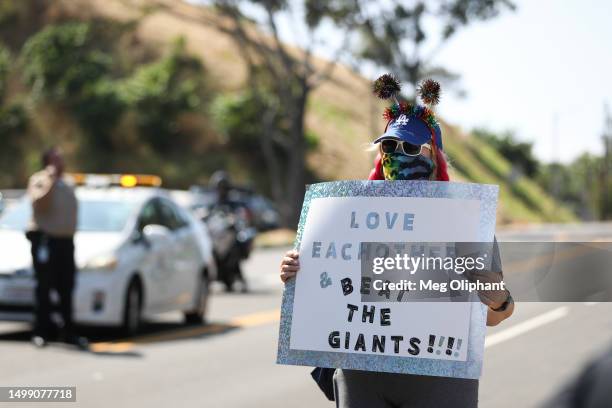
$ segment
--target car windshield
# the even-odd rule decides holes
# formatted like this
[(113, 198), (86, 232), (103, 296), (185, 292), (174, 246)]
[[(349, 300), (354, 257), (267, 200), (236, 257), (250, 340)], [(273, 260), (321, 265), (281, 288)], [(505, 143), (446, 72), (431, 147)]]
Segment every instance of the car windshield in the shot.
[[(128, 220), (134, 209), (134, 203), (130, 202), (103, 200), (86, 200), (80, 199), (78, 209), (78, 231), (89, 232), (117, 232), (123, 230)], [(22, 231), (26, 231), (31, 215), (31, 203), (27, 200), (21, 200), (19, 203), (7, 209), (0, 217), (0, 229), (4, 229)]]

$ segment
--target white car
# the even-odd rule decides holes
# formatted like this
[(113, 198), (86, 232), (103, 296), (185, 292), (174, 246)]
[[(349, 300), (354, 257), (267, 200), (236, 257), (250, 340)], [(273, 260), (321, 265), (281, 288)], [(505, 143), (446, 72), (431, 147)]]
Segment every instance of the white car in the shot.
[[(75, 257), (78, 269), (73, 299), (74, 319), (76, 323), (100, 326), (120, 326), (129, 334), (135, 333), (143, 320), (155, 314), (171, 311), (183, 311), (187, 324), (202, 323), (205, 317), (209, 285), (216, 277), (216, 268), (212, 254), (212, 244), (205, 227), (188, 212), (174, 203), (163, 189), (150, 187), (99, 186), (95, 187), (76, 187), (76, 193), (79, 205), (78, 230), (75, 236)], [(0, 218), (0, 320), (31, 320), (34, 302), (34, 280), (29, 242), (24, 233), (31, 215), (31, 206), (27, 199), (22, 199), (19, 203), (6, 210)]]

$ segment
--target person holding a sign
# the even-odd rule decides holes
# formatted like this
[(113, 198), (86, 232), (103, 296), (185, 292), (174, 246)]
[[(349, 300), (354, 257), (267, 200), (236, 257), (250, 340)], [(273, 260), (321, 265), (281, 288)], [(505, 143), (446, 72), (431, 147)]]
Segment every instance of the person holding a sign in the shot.
[[(449, 181), (440, 127), (431, 109), (439, 100), (440, 85), (432, 80), (425, 80), (417, 91), (426, 106), (399, 102), (396, 96), (400, 90), (400, 85), (393, 76), (386, 74), (375, 81), (373, 89), (376, 95), (384, 99), (393, 98), (394, 104), (385, 110), (384, 116), (387, 121), (385, 133), (374, 141), (378, 148), (375, 165), (369, 176), (369, 180), (422, 180)], [(346, 408), (421, 407), (476, 407), (478, 402), (478, 379), (455, 378), (340, 369), (334, 371), (332, 385), (330, 369), (318, 369), (317, 381), (328, 397), (335, 398), (337, 406)], [(487, 325), (495, 326), (513, 314), (514, 304), (508, 290), (479, 292), (479, 297), (487, 307)], [(281, 262), (280, 276), (283, 283), (295, 277), (300, 268), (298, 251), (288, 251)], [(495, 241), (493, 252), (492, 273), (466, 272), (469, 280), (501, 281), (502, 275), (498, 249)]]

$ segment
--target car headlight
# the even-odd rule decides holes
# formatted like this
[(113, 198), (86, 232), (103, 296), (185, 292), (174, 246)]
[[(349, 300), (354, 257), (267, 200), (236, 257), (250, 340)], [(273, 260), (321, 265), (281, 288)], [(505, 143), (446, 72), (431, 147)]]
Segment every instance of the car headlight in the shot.
[(112, 270), (116, 268), (118, 262), (116, 256), (113, 254), (106, 254), (100, 255), (94, 257), (84, 264), (83, 269), (90, 270)]

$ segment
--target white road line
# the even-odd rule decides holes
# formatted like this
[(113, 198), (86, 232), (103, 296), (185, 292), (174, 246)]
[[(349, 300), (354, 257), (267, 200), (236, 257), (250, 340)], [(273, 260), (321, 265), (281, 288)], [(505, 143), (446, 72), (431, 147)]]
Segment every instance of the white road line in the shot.
[(485, 342), (485, 348), (491, 347), (521, 335), (534, 329), (562, 318), (568, 314), (569, 310), (568, 306), (561, 306), (550, 311), (517, 324), (507, 329), (486, 337)]
[(601, 302), (584, 302), (584, 305), (587, 306), (593, 306), (598, 304)]

